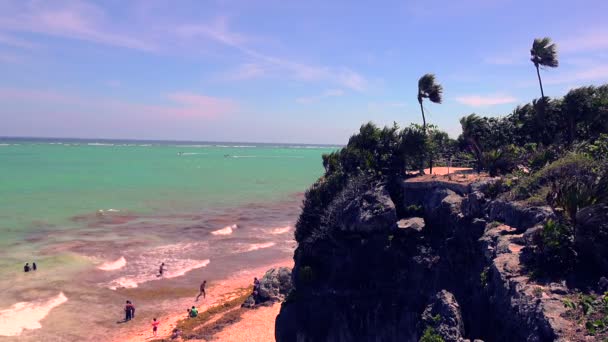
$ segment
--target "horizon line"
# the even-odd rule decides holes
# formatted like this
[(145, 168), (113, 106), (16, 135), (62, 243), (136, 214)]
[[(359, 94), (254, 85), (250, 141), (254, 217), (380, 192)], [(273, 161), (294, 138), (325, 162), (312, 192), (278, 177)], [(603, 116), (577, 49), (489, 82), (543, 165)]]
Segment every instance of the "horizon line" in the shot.
[(220, 140), (216, 141), (210, 140), (182, 140), (160, 139), (147, 139), (125, 138), (88, 138), (78, 137), (34, 136), (8, 136), (0, 135), (0, 140), (6, 140), (10, 139), (25, 140), (29, 139), (38, 140), (48, 139), (49, 140), (70, 140), (93, 141), (122, 141), (145, 142), (159, 142), (182, 143), (210, 143), (233, 144), (258, 144), (269, 145), (273, 144), (286, 145), (321, 146), (334, 147), (340, 147), (347, 146), (343, 144), (307, 143), (301, 143), (273, 142), (251, 141), (232, 141)]

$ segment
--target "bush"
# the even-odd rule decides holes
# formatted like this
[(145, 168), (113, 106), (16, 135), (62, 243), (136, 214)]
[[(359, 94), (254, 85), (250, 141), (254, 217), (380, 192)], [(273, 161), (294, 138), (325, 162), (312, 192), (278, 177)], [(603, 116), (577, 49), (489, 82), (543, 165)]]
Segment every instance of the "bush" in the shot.
[(596, 166), (595, 162), (582, 154), (570, 153), (565, 156), (544, 167), (540, 170), (522, 180), (515, 189), (514, 193), (515, 199), (523, 200), (532, 196), (545, 186), (550, 186), (554, 183), (564, 180), (585, 175), (593, 174)]
[(444, 340), (435, 330), (435, 329), (429, 326), (425, 330), (421, 338), (420, 338), (419, 342), (444, 342)]
[(541, 234), (540, 255), (539, 261), (542, 268), (550, 273), (569, 271), (575, 263), (575, 255), (573, 245), (573, 230), (569, 227), (557, 221), (550, 220), (545, 223)]

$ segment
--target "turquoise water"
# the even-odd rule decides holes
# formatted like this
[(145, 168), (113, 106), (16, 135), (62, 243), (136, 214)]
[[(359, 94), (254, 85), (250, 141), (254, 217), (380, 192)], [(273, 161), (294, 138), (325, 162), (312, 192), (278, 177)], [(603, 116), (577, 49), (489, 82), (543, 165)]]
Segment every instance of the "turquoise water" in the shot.
[(236, 206), (247, 202), (279, 200), (295, 192), (302, 192), (322, 173), (321, 154), (331, 151), (332, 147), (248, 144), (128, 142), (118, 141), (28, 141), (0, 140), (0, 232), (3, 246), (40, 227), (69, 226), (71, 217), (108, 209), (115, 209), (143, 214), (157, 212), (187, 213), (212, 206)]
[[(249, 268), (292, 257), (294, 247), (293, 228), (300, 210), (302, 193), (323, 173), (321, 155), (337, 148), (332, 146), (308, 146), (236, 143), (179, 143), (175, 142), (0, 139), (0, 294), (0, 335), (10, 340), (29, 341), (48, 340), (62, 335), (61, 341), (100, 341), (109, 328), (118, 334), (129, 327), (115, 324), (125, 298), (123, 290), (196, 287), (202, 276), (212, 281)], [(138, 300), (142, 318), (152, 314), (159, 302)], [(33, 261), (39, 265), (38, 272), (26, 274), (22, 271), (24, 263)], [(158, 278), (155, 273), (161, 261), (169, 265), (166, 277)], [(93, 312), (83, 318), (77, 314), (84, 305)]]

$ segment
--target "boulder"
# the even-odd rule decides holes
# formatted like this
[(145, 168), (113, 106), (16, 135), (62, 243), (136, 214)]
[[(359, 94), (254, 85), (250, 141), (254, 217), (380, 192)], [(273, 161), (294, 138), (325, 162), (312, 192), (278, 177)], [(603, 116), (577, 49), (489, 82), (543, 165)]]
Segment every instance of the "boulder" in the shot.
[(592, 262), (598, 266), (602, 274), (608, 274), (608, 204), (598, 204), (580, 210), (576, 217), (575, 244), (580, 256)]
[(243, 305), (243, 307), (253, 307), (262, 304), (268, 304), (284, 300), (288, 293), (291, 291), (292, 287), (291, 269), (286, 267), (281, 267), (279, 268), (273, 268), (268, 270), (262, 278), (257, 292), (257, 295), (253, 294), (249, 296)]
[(555, 220), (556, 216), (550, 206), (527, 206), (523, 204), (515, 202), (509, 202), (502, 200), (495, 200), (489, 204), (489, 217), (490, 221), (500, 221), (505, 223), (510, 226), (522, 231), (551, 219)]
[(469, 218), (478, 218), (483, 216), (484, 207), (487, 202), (487, 200), (482, 192), (478, 191), (474, 191), (476, 192), (471, 192), (468, 196), (463, 199), (461, 209), (464, 217)]
[(353, 180), (336, 198), (332, 203), (328, 209), (326, 226), (335, 227), (342, 231), (356, 233), (386, 232), (396, 230), (397, 215), (395, 206), (386, 187), (382, 184), (371, 185), (359, 180)]
[(397, 227), (402, 230), (405, 230), (415, 232), (421, 232), (423, 229), (425, 225), (424, 219), (420, 217), (411, 217), (413, 218), (403, 219), (398, 221), (397, 223)]
[(420, 328), (421, 332), (429, 326), (433, 327), (438, 334), (447, 342), (456, 342), (462, 340), (464, 333), (464, 325), (460, 307), (453, 294), (445, 290), (441, 290), (434, 297), (424, 311), (421, 318), (421, 324)]

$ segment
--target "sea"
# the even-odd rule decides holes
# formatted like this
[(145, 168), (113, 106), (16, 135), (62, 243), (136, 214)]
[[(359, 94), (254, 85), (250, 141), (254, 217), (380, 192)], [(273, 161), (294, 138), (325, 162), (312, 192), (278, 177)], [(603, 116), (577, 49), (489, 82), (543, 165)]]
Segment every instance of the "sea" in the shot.
[[(295, 247), (293, 232), (305, 190), (323, 173), (321, 156), (340, 147), (323, 145), (195, 142), (17, 138), (0, 138), (0, 341), (103, 341), (108, 332), (116, 330), (116, 323), (121, 317), (125, 298), (137, 298), (141, 309), (172, 297), (190, 295), (202, 278), (212, 281), (256, 265), (289, 258)], [(35, 262), (38, 270), (24, 273), (23, 266)], [(165, 263), (166, 270), (161, 278), (157, 275), (160, 263)]]

